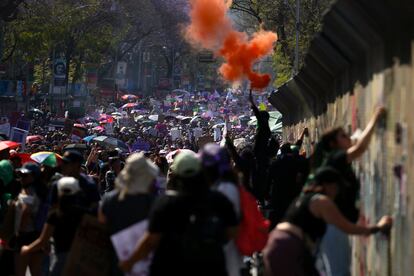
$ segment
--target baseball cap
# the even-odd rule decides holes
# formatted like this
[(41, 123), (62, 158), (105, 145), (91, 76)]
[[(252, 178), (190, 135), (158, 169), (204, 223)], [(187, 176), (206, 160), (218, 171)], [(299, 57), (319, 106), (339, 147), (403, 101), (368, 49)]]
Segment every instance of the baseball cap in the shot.
[(201, 171), (201, 161), (195, 153), (190, 151), (182, 151), (175, 157), (173, 163), (171, 167), (172, 172), (177, 176), (186, 178), (195, 176), (197, 174)]
[(70, 163), (76, 162), (83, 163), (83, 157), (81, 153), (77, 151), (71, 150), (69, 150), (64, 153), (62, 158), (63, 162)]
[(38, 164), (31, 162), (25, 164), (20, 168), (16, 170), (16, 171), (22, 174), (30, 174), (39, 175), (41, 173), (40, 166)]
[(63, 177), (57, 181), (57, 185), (58, 193), (59, 196), (66, 195), (73, 195), (80, 191), (79, 181), (76, 178), (72, 177)]

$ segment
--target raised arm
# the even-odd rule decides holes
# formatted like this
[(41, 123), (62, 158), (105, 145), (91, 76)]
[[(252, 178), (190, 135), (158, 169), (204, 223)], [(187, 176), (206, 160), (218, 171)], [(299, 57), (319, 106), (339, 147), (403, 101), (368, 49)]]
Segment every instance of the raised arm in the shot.
[(251, 104), (252, 109), (254, 113), (254, 114), (259, 121), (260, 116), (259, 115), (259, 110), (257, 106), (255, 105), (252, 94), (252, 90), (250, 88), (249, 97), (249, 101)]
[(358, 158), (365, 152), (369, 145), (373, 133), (376, 125), (381, 117), (386, 111), (384, 107), (378, 107), (375, 111), (375, 112), (362, 134), (361, 137), (356, 144), (347, 150), (347, 158), (349, 163)]
[(318, 198), (312, 200), (310, 204), (310, 210), (315, 216), (323, 219), (326, 223), (331, 224), (335, 226), (344, 232), (348, 234), (355, 235), (368, 235), (376, 233), (380, 231), (385, 232), (391, 228), (392, 224), (392, 219), (387, 216), (383, 217), (376, 225), (370, 226), (365, 226), (354, 224), (347, 220), (342, 214), (337, 207), (334, 202), (327, 197), (323, 196), (319, 196)]

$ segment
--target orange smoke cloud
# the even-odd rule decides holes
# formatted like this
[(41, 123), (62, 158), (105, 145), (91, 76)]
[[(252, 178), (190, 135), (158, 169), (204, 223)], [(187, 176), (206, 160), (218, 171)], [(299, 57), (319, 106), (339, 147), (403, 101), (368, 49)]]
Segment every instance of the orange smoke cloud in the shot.
[(187, 39), (194, 44), (200, 47), (214, 51), (219, 56), (224, 58), (225, 62), (220, 68), (219, 71), (225, 79), (232, 82), (236, 82), (246, 78), (250, 80), (252, 88), (261, 89), (267, 87), (271, 79), (268, 74), (261, 74), (253, 71), (253, 66), (256, 61), (271, 53), (273, 49), (273, 45), (277, 40), (277, 35), (272, 32), (262, 30), (256, 33), (249, 39), (246, 34), (236, 31), (233, 27), (231, 21), (227, 15), (228, 10), (231, 2), (222, 0), (189, 0), (191, 7), (191, 23), (187, 28)]

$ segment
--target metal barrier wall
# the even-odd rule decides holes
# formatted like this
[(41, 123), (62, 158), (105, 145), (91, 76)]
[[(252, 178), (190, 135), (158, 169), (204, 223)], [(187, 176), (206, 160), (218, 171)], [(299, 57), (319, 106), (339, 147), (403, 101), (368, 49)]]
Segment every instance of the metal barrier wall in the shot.
[(412, 260), (414, 245), (414, 74), (414, 1), (410, 0), (338, 0), (325, 16), (323, 28), (312, 43), (305, 61), (305, 65), (296, 77), (281, 87), (271, 95), (269, 100), (284, 116), (284, 135), (287, 140), (294, 140), (299, 134), (303, 126), (307, 126), (311, 133), (311, 138), (304, 146), (309, 150), (311, 141), (317, 141), (319, 136), (326, 129), (333, 126), (344, 126), (350, 133), (364, 128), (377, 105), (382, 104), (386, 106), (388, 113), (384, 124), (378, 127), (368, 151), (355, 166), (361, 181), (361, 223), (372, 223), (385, 214), (392, 214), (396, 222), (389, 240), (380, 235), (364, 238), (354, 238), (353, 257), (353, 275), (414, 275), (414, 264)]

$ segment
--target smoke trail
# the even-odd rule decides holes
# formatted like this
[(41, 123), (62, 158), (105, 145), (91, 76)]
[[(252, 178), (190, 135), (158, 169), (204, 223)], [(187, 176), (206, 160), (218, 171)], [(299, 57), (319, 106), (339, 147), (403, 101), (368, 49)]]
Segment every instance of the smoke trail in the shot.
[(266, 88), (271, 80), (269, 75), (254, 72), (252, 67), (256, 61), (271, 53), (273, 49), (273, 45), (277, 40), (277, 35), (272, 32), (262, 30), (256, 33), (249, 39), (246, 34), (235, 30), (230, 19), (227, 14), (232, 1), (216, 0), (189, 0), (191, 7), (190, 18), (191, 16), (191, 24), (187, 27), (186, 34), (188, 40), (196, 46), (214, 51), (217, 55), (224, 58), (225, 62), (220, 68), (219, 71), (226, 80), (233, 82), (238, 82), (245, 78), (250, 80), (252, 88), (261, 89)]

